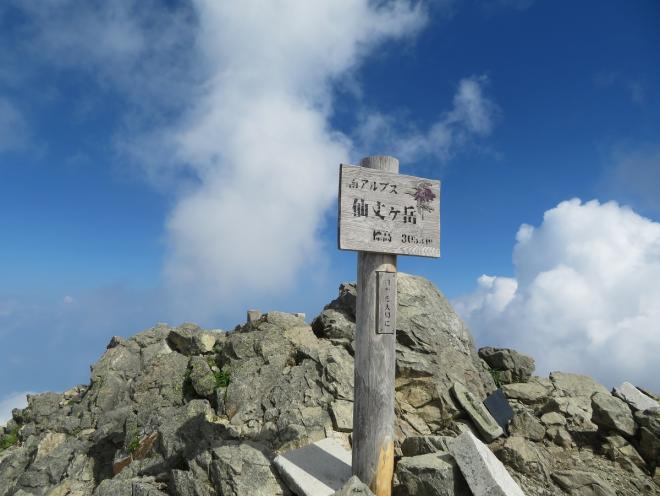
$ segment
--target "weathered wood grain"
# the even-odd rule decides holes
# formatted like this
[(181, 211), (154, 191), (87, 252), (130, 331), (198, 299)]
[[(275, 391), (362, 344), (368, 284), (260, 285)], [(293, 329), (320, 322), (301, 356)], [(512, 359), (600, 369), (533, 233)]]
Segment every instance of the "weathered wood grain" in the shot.
[(339, 228), (338, 243), (340, 249), (433, 257), (440, 257), (440, 181), (411, 176), (397, 174), (387, 171), (342, 164), (340, 168), (339, 211)]
[[(376, 332), (377, 318), (377, 299), (378, 271), (396, 273), (396, 255), (379, 253), (358, 252), (355, 358), (354, 421), (352, 461), (353, 474), (357, 476), (371, 488), (377, 496), (391, 496), (392, 478), (394, 464), (393, 453), (394, 431), (395, 334), (380, 334)], [(361, 161), (361, 166), (379, 169), (395, 173), (398, 171), (398, 161), (391, 157), (367, 157)]]

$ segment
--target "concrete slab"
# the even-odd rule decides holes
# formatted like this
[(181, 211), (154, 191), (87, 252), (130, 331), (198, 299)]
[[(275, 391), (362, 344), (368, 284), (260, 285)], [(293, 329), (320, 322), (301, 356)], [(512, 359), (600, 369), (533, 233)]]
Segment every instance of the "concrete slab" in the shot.
[(643, 393), (632, 384), (628, 382), (625, 382), (619, 386), (614, 388), (612, 392), (613, 395), (623, 400), (636, 410), (643, 411), (647, 409), (660, 406), (660, 404), (652, 398)]
[(464, 432), (451, 443), (450, 452), (456, 461), (474, 496), (525, 496), (522, 490), (499, 460), (486, 445), (470, 432)]
[(460, 405), (466, 412), (477, 428), (479, 432), (487, 442), (491, 442), (504, 434), (503, 430), (486, 408), (479, 400), (460, 383), (456, 381), (452, 388), (454, 395)]
[(331, 438), (327, 438), (301, 448), (287, 452), (276, 457), (273, 462), (280, 475), (292, 492), (298, 496), (331, 496), (337, 491), (341, 489), (351, 476), (352, 454), (337, 441)]

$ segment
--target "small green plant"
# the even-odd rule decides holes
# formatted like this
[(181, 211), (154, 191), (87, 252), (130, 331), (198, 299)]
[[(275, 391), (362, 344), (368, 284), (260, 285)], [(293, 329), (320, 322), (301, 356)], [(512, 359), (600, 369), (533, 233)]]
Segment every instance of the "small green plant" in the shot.
[(139, 448), (140, 442), (139, 434), (135, 433), (127, 447), (128, 454), (132, 454)]
[(219, 370), (214, 372), (216, 387), (227, 387), (230, 383), (230, 373), (222, 370)]
[(505, 371), (494, 369), (490, 369), (490, 373), (497, 387), (500, 388), (502, 385), (502, 372), (504, 372)]
[(2, 435), (4, 436), (0, 436), (0, 452), (18, 443), (18, 427), (17, 427)]

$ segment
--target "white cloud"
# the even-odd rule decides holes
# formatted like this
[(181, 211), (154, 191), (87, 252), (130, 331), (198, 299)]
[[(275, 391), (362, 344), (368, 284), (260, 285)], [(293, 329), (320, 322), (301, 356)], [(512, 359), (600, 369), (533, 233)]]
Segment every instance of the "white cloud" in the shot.
[(0, 400), (0, 425), (3, 425), (12, 418), (12, 410), (15, 408), (25, 408), (27, 405), (26, 395), (35, 393), (27, 391), (25, 392), (17, 392), (9, 394)]
[(481, 276), (476, 291), (455, 301), (456, 308), (474, 332), (480, 345), (492, 345), (516, 348), (535, 357), (539, 373), (560, 370), (588, 373), (610, 385), (627, 380), (656, 389), (660, 389), (660, 362), (657, 358), (660, 340), (660, 224), (640, 216), (630, 209), (611, 202), (602, 204), (596, 201), (583, 203), (573, 198), (544, 213), (543, 223), (537, 228), (524, 224), (519, 230), (513, 254), (516, 278)]
[[(163, 272), (166, 285), (173, 290), (174, 301), (202, 320), (206, 309), (215, 312), (266, 296), (283, 294), (303, 274), (318, 272), (324, 248), (320, 235), (325, 218), (336, 197), (338, 163), (360, 158), (362, 146), (331, 126), (336, 89), (354, 87), (360, 63), (387, 41), (411, 40), (428, 22), (428, 9), (451, 8), (448, 1), (431, 8), (412, 0), (333, 0), (310, 2), (301, 0), (224, 2), (197, 0), (172, 7), (152, 0), (106, 2), (13, 0), (30, 21), (26, 26), (22, 53), (43, 59), (57, 71), (83, 71), (104, 89), (114, 91), (128, 110), (121, 116), (122, 128), (114, 138), (121, 157), (139, 164), (151, 182), (174, 199), (166, 224), (167, 255)], [(446, 160), (473, 137), (490, 134), (496, 106), (484, 95), (485, 77), (472, 77), (459, 82), (452, 107), (423, 135), (405, 134), (395, 151), (403, 161), (431, 154)]]
[[(365, 56), (383, 41), (413, 35), (425, 25), (427, 15), (420, 6), (407, 1), (378, 2), (356, 1), (303, 2), (293, 1), (274, 3), (252, 2), (231, 3), (200, 0), (194, 3), (200, 19), (197, 44), (203, 59), (205, 81), (184, 117), (172, 127), (163, 128), (127, 146), (134, 152), (150, 155), (150, 175), (157, 177), (182, 164), (197, 179), (177, 201), (167, 223), (171, 251), (164, 268), (167, 281), (179, 296), (207, 308), (240, 303), (263, 294), (279, 293), (291, 287), (302, 270), (314, 268), (322, 249), (318, 236), (326, 213), (335, 198), (338, 164), (351, 158), (352, 145), (350, 139), (330, 127), (334, 82), (358, 66)], [(153, 160), (155, 149), (165, 150), (171, 159)]]
[(474, 76), (460, 80), (453, 101), (453, 108), (443, 114), (425, 131), (402, 128), (395, 117), (377, 112), (368, 113), (362, 117), (357, 133), (363, 149), (389, 149), (389, 153), (407, 162), (416, 161), (429, 155), (443, 162), (448, 161), (460, 147), (466, 145), (473, 137), (486, 136), (491, 133), (498, 111), (496, 104), (484, 94), (488, 81), (486, 76)]
[(28, 127), (24, 117), (17, 107), (8, 100), (0, 96), (0, 152), (22, 149), (27, 144), (28, 138)]

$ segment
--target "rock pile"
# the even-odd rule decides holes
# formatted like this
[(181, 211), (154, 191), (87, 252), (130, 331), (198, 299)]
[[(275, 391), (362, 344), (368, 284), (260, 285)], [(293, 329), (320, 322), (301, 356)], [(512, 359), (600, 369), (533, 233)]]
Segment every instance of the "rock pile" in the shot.
[[(343, 284), (338, 295), (309, 326), (300, 314), (250, 312), (249, 321), (230, 332), (206, 331), (190, 323), (174, 328), (161, 324), (127, 339), (113, 336), (102, 358), (92, 366), (90, 383), (64, 392), (29, 396), (27, 409), (13, 411), (13, 419), (0, 429), (0, 495), (111, 496), (263, 496), (292, 494), (293, 482), (282, 476), (273, 462), (278, 455), (327, 439), (350, 450), (353, 392), (353, 337), (355, 330), (355, 285)], [(547, 379), (533, 376), (533, 360), (512, 350), (487, 348), (476, 351), (470, 333), (439, 291), (428, 280), (400, 274), (398, 280), (396, 411), (397, 421), (395, 492), (398, 496), (496, 494), (553, 495), (660, 494), (660, 409), (655, 399), (627, 383), (611, 393), (588, 377), (556, 372)], [(495, 422), (481, 403), (499, 385), (515, 413), (511, 421), (487, 440), (476, 426), (474, 415)], [(370, 490), (353, 477), (337, 490), (337, 495), (370, 495)]]

